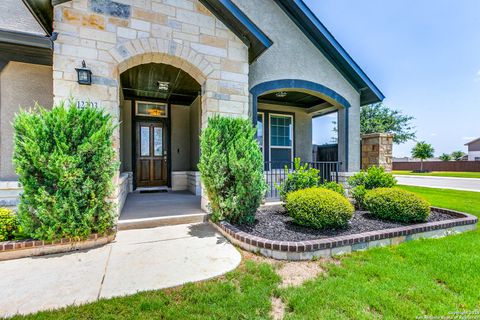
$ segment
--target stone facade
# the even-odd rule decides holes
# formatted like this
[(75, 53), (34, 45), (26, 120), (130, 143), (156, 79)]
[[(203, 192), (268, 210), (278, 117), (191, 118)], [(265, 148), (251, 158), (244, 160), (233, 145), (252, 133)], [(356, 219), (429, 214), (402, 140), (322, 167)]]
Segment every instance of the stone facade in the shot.
[[(119, 118), (120, 93), (119, 75), (124, 71), (137, 65), (154, 62), (170, 64), (187, 72), (202, 85), (202, 127), (206, 125), (208, 117), (216, 113), (227, 115), (248, 117), (248, 49), (244, 43), (197, 1), (122, 0), (117, 2), (100, 0), (74, 0), (54, 7), (54, 30), (60, 34), (55, 42), (53, 67), (54, 81), (54, 98), (56, 102), (73, 97), (79, 100), (90, 100), (106, 108), (114, 117)], [(94, 74), (92, 86), (80, 86), (77, 82), (75, 67), (80, 66), (83, 59)], [(115, 146), (118, 150), (119, 136), (117, 131)]]
[(376, 133), (372, 134), (362, 135), (362, 156), (362, 170), (365, 170), (372, 166), (382, 167), (388, 172), (392, 172), (393, 146), (393, 135), (384, 133)]

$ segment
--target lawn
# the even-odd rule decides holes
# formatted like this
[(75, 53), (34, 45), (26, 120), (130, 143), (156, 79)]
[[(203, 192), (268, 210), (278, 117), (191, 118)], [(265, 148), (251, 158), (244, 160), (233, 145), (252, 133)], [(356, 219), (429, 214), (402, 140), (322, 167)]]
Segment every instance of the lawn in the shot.
[[(39, 313), (26, 318), (33, 319), (146, 319), (153, 318), (174, 319), (269, 319), (270, 298), (272, 294), (281, 297), (286, 305), (286, 319), (411, 319), (421, 315), (449, 316), (451, 312), (480, 310), (480, 251), (480, 232), (476, 231), (444, 238), (414, 241), (391, 247), (374, 249), (341, 257), (334, 263), (321, 262), (327, 273), (298, 287), (278, 288), (279, 279), (271, 265), (246, 260), (240, 268), (223, 277), (201, 283), (187, 285), (177, 289), (140, 293), (132, 296), (101, 301), (78, 307), (70, 307), (56, 311)], [(426, 197), (433, 205), (469, 212), (480, 216), (480, 193), (412, 187), (401, 187)]]
[(406, 175), (423, 176), (427, 176), (448, 177), (469, 178), (480, 178), (480, 172), (453, 172), (441, 171), (437, 171), (426, 173), (415, 173), (411, 171), (395, 171), (391, 172), (396, 175)]

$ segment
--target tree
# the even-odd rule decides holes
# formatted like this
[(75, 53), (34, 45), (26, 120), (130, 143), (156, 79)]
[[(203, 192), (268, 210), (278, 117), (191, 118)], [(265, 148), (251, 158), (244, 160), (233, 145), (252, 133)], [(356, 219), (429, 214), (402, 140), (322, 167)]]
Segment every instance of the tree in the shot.
[(412, 150), (412, 157), (417, 158), (421, 160), (421, 166), (420, 171), (423, 171), (423, 161), (428, 158), (430, 158), (434, 156), (434, 148), (429, 144), (424, 141), (420, 141), (422, 142), (418, 142)]
[(452, 151), (451, 157), (456, 161), (461, 161), (465, 155), (465, 153), (461, 151), (454, 151), (453, 153)]
[(414, 117), (402, 114), (401, 111), (389, 108), (381, 103), (377, 103), (375, 104), (367, 105), (361, 107), (360, 115), (361, 127), (361, 134), (380, 133), (390, 133), (394, 135), (393, 139), (394, 143), (398, 144), (406, 142), (406, 141), (415, 139), (416, 135), (414, 126), (411, 123)]
[(440, 160), (447, 162), (447, 161), (451, 161), (452, 157), (451, 155), (444, 153), (443, 154), (439, 156)]

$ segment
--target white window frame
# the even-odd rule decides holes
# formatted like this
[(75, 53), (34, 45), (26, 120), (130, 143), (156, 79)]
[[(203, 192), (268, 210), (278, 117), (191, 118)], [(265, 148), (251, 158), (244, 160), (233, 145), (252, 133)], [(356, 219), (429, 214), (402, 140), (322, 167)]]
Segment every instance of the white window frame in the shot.
[[(135, 116), (144, 117), (164, 118), (168, 118), (168, 105), (167, 103), (163, 103), (146, 101), (141, 101), (137, 100), (136, 102), (135, 100)], [(165, 106), (165, 115), (161, 115), (157, 116), (153, 115), (139, 114), (138, 109), (138, 104), (140, 103), (154, 105)]]
[[(273, 113), (269, 113), (269, 126), (268, 130), (269, 134), (269, 162), (273, 162), (271, 151), (273, 149), (290, 149), (291, 151), (291, 162), (293, 162), (294, 157), (295, 133), (295, 129), (294, 116), (289, 114)], [(280, 146), (272, 146), (272, 136), (271, 132), (272, 132), (271, 128), (272, 124), (271, 119), (272, 116), (289, 117), (291, 118), (291, 137), (292, 143), (290, 147)]]
[[(262, 144), (261, 148), (262, 152), (262, 156), (265, 157), (264, 155), (265, 151), (265, 113), (263, 112), (257, 112), (257, 119), (260, 114), (262, 118)], [(257, 128), (257, 132), (258, 134), (258, 130)], [(258, 118), (257, 121), (258, 123)]]

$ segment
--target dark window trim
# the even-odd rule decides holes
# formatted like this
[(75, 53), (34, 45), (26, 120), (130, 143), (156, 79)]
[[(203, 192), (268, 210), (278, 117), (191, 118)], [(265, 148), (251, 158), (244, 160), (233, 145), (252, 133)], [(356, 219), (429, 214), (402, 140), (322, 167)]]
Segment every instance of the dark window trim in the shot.
[(263, 153), (265, 162), (271, 161), (270, 158), (270, 114), (274, 114), (292, 116), (293, 122), (293, 137), (292, 158), (296, 158), (296, 142), (297, 138), (296, 133), (296, 120), (295, 113), (293, 112), (281, 111), (271, 110), (259, 109), (257, 113), (264, 113), (264, 151)]

